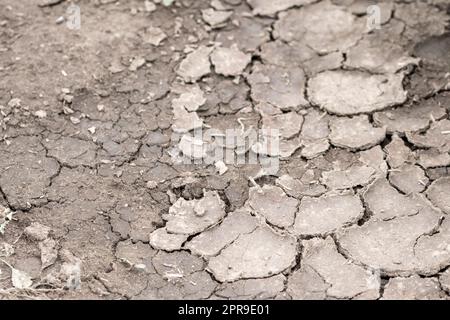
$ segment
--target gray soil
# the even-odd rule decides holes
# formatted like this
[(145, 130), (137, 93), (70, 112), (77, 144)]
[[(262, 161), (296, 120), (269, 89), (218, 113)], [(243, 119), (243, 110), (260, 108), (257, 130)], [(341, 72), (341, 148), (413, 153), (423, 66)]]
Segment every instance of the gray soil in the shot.
[[(194, 0), (158, 1), (78, 0), (82, 20), (79, 31), (67, 26), (69, 0), (0, 0), (0, 299), (450, 299), (450, 62), (450, 0), (395, 1), (347, 0)], [(278, 170), (268, 171), (257, 164), (183, 164), (180, 159), (203, 159), (205, 155), (191, 143), (205, 143), (190, 136), (195, 128), (221, 129), (279, 129), (280, 145)], [(368, 6), (377, 4), (381, 11), (379, 28), (368, 29)], [(231, 151), (244, 154), (268, 152), (254, 141), (252, 146), (231, 145)]]

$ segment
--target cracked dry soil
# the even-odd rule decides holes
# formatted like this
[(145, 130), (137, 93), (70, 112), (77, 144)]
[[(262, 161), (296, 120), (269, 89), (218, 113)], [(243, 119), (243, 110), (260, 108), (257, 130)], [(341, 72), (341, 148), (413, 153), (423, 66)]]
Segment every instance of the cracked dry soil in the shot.
[[(62, 0), (0, 1), (0, 299), (450, 299), (450, 35), (448, 31), (450, 7), (449, 0), (211, 0), (144, 1), (90, 0), (74, 1), (81, 11), (81, 29), (72, 31), (63, 20), (70, 2)], [(280, 158), (279, 169), (268, 173), (260, 164), (183, 164), (182, 159), (204, 159), (205, 153), (194, 145), (211, 143), (190, 135), (197, 128), (238, 129), (244, 137), (249, 128), (280, 130), (280, 151), (272, 156)], [(250, 139), (250, 145), (226, 145), (233, 153), (264, 154), (268, 151)], [(380, 9), (379, 29), (367, 29), (367, 7), (376, 4)]]

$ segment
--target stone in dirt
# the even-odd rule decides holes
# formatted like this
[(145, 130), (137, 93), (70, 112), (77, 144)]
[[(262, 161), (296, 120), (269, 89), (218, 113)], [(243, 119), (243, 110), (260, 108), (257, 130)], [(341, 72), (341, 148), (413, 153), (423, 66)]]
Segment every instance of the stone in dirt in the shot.
[(416, 165), (406, 164), (392, 171), (389, 175), (389, 180), (397, 189), (406, 194), (417, 193), (423, 192), (428, 184), (429, 180), (425, 173), (423, 169)]
[(323, 54), (339, 50), (342, 51), (355, 44), (362, 36), (365, 30), (366, 24), (365, 19), (359, 18), (346, 11), (344, 7), (337, 6), (328, 1), (323, 1), (317, 4), (314, 4), (297, 9), (290, 10), (279, 15), (279, 19), (275, 22), (274, 33), (275, 38), (280, 38), (286, 42), (290, 42), (296, 40), (301, 41), (319, 53)]
[(260, 278), (278, 274), (289, 268), (295, 264), (297, 244), (295, 238), (287, 235), (281, 235), (276, 233), (266, 226), (257, 227), (252, 233), (242, 235), (230, 245), (223, 249), (219, 255), (211, 258), (208, 264), (208, 270), (211, 271), (216, 279), (221, 282), (229, 282), (241, 279), (256, 278)]
[(47, 238), (39, 243), (39, 248), (41, 252), (41, 270), (43, 270), (48, 267), (54, 264), (57, 258), (58, 254), (57, 248), (57, 244), (55, 240), (50, 238)]
[(265, 103), (263, 102), (269, 103), (283, 110), (290, 109), (295, 109), (309, 104), (305, 98), (304, 93), (306, 83), (305, 75), (302, 69), (298, 68), (283, 68), (269, 65), (255, 64), (250, 75), (248, 77), (248, 81), (251, 87), (251, 96), (256, 102)]
[(182, 77), (184, 81), (189, 82), (194, 82), (198, 80), (211, 72), (211, 65), (209, 57), (214, 48), (204, 46), (200, 46), (194, 51), (188, 54), (185, 59), (181, 62), (177, 71), (176, 71), (178, 75)]
[(171, 251), (180, 250), (183, 244), (187, 239), (189, 235), (168, 233), (165, 228), (161, 228), (156, 230), (150, 234), (150, 245), (154, 248), (160, 250)]
[(265, 185), (261, 188), (257, 186), (250, 188), (249, 193), (248, 205), (259, 214), (266, 218), (269, 223), (281, 228), (285, 228), (291, 226), (294, 222), (295, 214), (297, 210), (298, 200), (287, 196), (281, 188), (275, 186)]
[(298, 235), (305, 236), (322, 236), (334, 232), (338, 229), (355, 223), (363, 217), (364, 209), (358, 196), (350, 193), (338, 195), (324, 195), (318, 198), (303, 197), (300, 204), (293, 228), (293, 232)]
[(230, 48), (220, 47), (214, 50), (211, 55), (211, 61), (215, 68), (216, 73), (221, 74), (225, 76), (235, 76), (240, 75), (251, 61), (251, 54), (246, 54), (239, 50), (235, 45)]
[(331, 132), (329, 136), (330, 141), (333, 145), (354, 150), (368, 149), (378, 144), (383, 141), (386, 135), (386, 128), (376, 128), (370, 123), (367, 115), (361, 115), (359, 116), (355, 116), (351, 118), (337, 117), (330, 118), (330, 126)]
[(378, 269), (384, 274), (391, 276), (407, 276), (415, 274), (426, 275), (432, 275), (450, 264), (450, 220), (446, 219), (441, 223), (441, 212), (425, 206), (418, 214), (398, 217), (387, 221), (371, 219), (362, 226), (355, 226), (345, 229), (338, 236), (338, 241), (344, 253), (352, 259), (372, 268)]
[(197, 199), (188, 201), (183, 198), (179, 198), (169, 209), (168, 213), (162, 216), (165, 221), (167, 221), (166, 228), (167, 232), (171, 233), (191, 235), (201, 232), (219, 222), (225, 215), (225, 204), (220, 198), (217, 192), (209, 191), (205, 193), (203, 198), (198, 200)]
[(445, 299), (446, 297), (445, 293), (440, 288), (439, 281), (434, 278), (422, 278), (417, 275), (414, 275), (410, 277), (401, 277), (391, 278), (385, 287), (382, 300), (436, 300)]
[(228, 215), (221, 224), (211, 229), (205, 231), (195, 237), (186, 244), (185, 247), (195, 254), (207, 257), (216, 255), (225, 247), (237, 239), (242, 234), (247, 234), (253, 232), (258, 226), (258, 220), (247, 211), (243, 209), (238, 210), (230, 213)]
[(367, 113), (387, 108), (405, 102), (407, 97), (406, 91), (404, 91), (402, 83), (403, 79), (403, 75), (399, 74), (379, 75), (372, 75), (368, 73), (357, 71), (326, 71), (318, 74), (308, 81), (308, 94), (312, 103), (319, 106), (331, 113), (339, 115), (350, 115), (362, 113)]
[[(305, 292), (300, 291), (299, 294), (313, 297), (318, 295), (341, 299), (359, 298), (366, 299), (377, 299), (379, 296), (380, 278), (371, 272), (345, 258), (339, 253), (335, 244), (331, 236), (324, 239), (316, 238), (309, 240), (303, 241), (302, 267), (306, 274), (301, 274), (299, 281), (304, 282), (305, 278), (313, 280), (309, 285), (310, 289)], [(313, 272), (317, 274), (323, 282), (322, 283)], [(290, 291), (294, 291), (291, 285)]]
[(428, 198), (434, 205), (438, 207), (443, 211), (448, 214), (450, 214), (450, 177), (443, 177), (433, 182), (429, 187), (426, 193)]

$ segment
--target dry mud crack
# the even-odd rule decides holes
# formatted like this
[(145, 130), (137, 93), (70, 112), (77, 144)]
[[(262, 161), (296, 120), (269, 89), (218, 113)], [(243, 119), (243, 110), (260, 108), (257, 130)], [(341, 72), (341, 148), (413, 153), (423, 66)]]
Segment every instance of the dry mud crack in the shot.
[[(450, 8), (448, 0), (399, 1), (333, 0), (242, 0), (22, 1), (0, 0), (0, 299), (450, 299)], [(233, 129), (234, 139), (225, 139), (225, 131)]]

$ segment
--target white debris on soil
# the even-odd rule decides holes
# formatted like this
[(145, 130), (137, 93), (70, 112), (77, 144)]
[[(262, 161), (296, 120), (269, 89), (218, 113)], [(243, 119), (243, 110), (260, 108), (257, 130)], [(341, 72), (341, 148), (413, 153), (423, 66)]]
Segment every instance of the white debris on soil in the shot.
[(168, 233), (165, 228), (161, 228), (156, 230), (150, 234), (150, 245), (154, 248), (160, 250), (171, 251), (180, 250), (183, 244), (187, 239), (189, 235), (180, 234)]
[(355, 223), (363, 217), (364, 213), (364, 209), (358, 196), (351, 193), (337, 195), (324, 195), (318, 198), (303, 197), (300, 204), (293, 228), (293, 232), (298, 235), (305, 236), (322, 236), (334, 232), (338, 229)]
[(219, 174), (219, 175), (223, 175), (224, 174), (228, 171), (228, 167), (226, 165), (223, 161), (218, 161), (214, 164), (216, 168), (216, 169)]
[(214, 50), (211, 55), (211, 61), (215, 68), (216, 73), (221, 74), (225, 76), (236, 76), (241, 75), (244, 70), (251, 61), (251, 54), (246, 54), (239, 50), (236, 46), (232, 46), (231, 48), (219, 47)]
[(206, 100), (203, 92), (198, 85), (193, 85), (195, 86), (187, 87), (186, 92), (183, 92), (179, 97), (172, 100), (172, 107), (177, 108), (183, 107), (190, 112), (197, 111), (199, 107), (205, 104)]
[(208, 191), (204, 193), (204, 197), (198, 200), (186, 200), (183, 198), (179, 198), (170, 208), (168, 213), (162, 216), (165, 221), (167, 221), (166, 228), (167, 232), (171, 233), (191, 235), (201, 232), (219, 222), (225, 215), (225, 205), (215, 190), (214, 192)]
[(349, 115), (363, 113), (367, 113), (379, 110), (405, 102), (407, 97), (402, 84), (403, 76), (399, 74), (381, 75), (373, 75), (358, 71), (325, 71), (314, 76), (308, 83), (308, 95), (312, 103), (319, 106), (331, 113), (342, 115)]

